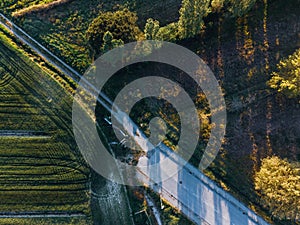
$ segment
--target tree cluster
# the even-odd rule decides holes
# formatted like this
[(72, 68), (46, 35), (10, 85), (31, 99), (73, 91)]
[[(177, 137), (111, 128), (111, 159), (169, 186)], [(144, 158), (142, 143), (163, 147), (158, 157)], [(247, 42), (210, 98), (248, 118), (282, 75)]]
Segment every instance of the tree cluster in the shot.
[[(106, 39), (106, 46), (110, 38), (112, 39), (111, 42), (125, 42), (125, 43), (137, 40), (141, 33), (139, 28), (136, 23), (137, 21), (137, 15), (126, 8), (113, 12), (105, 12), (100, 14), (97, 18), (93, 20), (87, 31), (87, 39), (91, 48), (94, 52), (95, 55), (99, 55), (102, 51), (103, 48), (107, 48), (108, 47), (103, 45), (105, 41), (104, 38), (105, 34), (107, 34), (105, 38)], [(110, 34), (106, 33), (109, 32)], [(114, 45), (113, 43), (110, 44)]]
[(103, 49), (107, 49), (107, 46), (103, 46), (104, 42), (104, 36), (106, 32), (111, 32), (106, 38), (110, 38), (119, 44), (134, 41), (139, 39), (156, 40), (160, 40), (173, 42), (180, 39), (190, 38), (199, 34), (205, 25), (203, 20), (210, 12), (228, 13), (233, 16), (241, 16), (248, 12), (253, 6), (256, 0), (182, 0), (182, 5), (179, 11), (179, 20), (162, 27), (160, 27), (159, 21), (150, 18), (148, 19), (144, 28), (144, 37), (141, 36), (142, 33), (137, 25), (137, 17), (136, 13), (130, 11), (126, 8), (113, 12), (105, 12), (100, 14), (91, 24), (87, 32), (87, 38), (94, 55), (98, 55), (103, 52)]
[(265, 207), (269, 209), (273, 216), (279, 219), (298, 220), (300, 219), (300, 166), (296, 164), (292, 164), (285, 160), (280, 159), (279, 157), (274, 156), (272, 157), (268, 157), (262, 160), (262, 164), (260, 170), (255, 174), (254, 178), (255, 184), (255, 188), (260, 196)]

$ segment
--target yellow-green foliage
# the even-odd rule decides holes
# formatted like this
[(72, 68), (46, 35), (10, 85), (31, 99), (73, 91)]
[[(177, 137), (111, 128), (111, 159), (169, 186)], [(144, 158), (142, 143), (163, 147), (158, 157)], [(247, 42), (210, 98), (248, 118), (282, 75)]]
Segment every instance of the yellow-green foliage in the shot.
[(270, 87), (275, 89), (285, 94), (289, 97), (299, 97), (300, 95), (300, 49), (298, 49), (291, 55), (286, 59), (281, 60), (277, 66), (277, 71), (276, 71), (272, 73), (272, 77), (268, 83)]
[(282, 219), (289, 219), (294, 220), (300, 218), (300, 169), (299, 165), (294, 165), (285, 160), (280, 159), (279, 157), (274, 156), (272, 157), (268, 157), (262, 160), (262, 164), (260, 169), (255, 175), (255, 188), (258, 192), (262, 199), (263, 203), (275, 217)]

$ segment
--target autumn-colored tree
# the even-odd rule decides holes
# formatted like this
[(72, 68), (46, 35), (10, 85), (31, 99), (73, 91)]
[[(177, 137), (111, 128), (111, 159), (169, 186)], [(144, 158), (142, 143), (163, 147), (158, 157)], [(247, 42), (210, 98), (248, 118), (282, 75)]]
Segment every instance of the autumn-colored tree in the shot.
[(296, 51), (286, 59), (281, 60), (277, 66), (277, 71), (272, 73), (272, 77), (268, 83), (270, 87), (275, 89), (279, 92), (283, 93), (289, 97), (300, 97), (300, 49)]
[(299, 165), (289, 163), (287, 160), (283, 160), (278, 157), (274, 156), (272, 157), (268, 157), (262, 160), (262, 164), (260, 170), (256, 173), (254, 178), (255, 182), (255, 188), (261, 197), (262, 201), (266, 208), (268, 208), (272, 215), (280, 219), (299, 220), (300, 218), (300, 169)]

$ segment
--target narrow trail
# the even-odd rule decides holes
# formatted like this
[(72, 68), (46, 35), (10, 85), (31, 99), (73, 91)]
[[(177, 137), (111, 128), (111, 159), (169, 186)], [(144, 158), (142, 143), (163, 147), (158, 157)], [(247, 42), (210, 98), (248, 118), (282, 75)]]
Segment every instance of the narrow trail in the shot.
[(0, 130), (0, 137), (16, 137), (33, 138), (51, 138), (51, 136), (46, 134), (45, 132), (39, 131), (25, 131), (17, 130)]

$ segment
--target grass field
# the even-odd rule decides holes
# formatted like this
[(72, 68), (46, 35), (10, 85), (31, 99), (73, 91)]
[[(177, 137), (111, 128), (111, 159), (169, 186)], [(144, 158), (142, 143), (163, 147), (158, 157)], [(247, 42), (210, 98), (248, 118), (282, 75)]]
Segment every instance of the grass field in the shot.
[(77, 152), (76, 145), (72, 135), (71, 124), (71, 113), (72, 99), (58, 83), (52, 79), (34, 63), (17, 50), (11, 40), (0, 31), (0, 135), (0, 214), (10, 214), (11, 212), (59, 214), (79, 214), (80, 218), (50, 218), (40, 219), (36, 218), (26, 219), (10, 219), (0, 218), (0, 224), (73, 224), (88, 224), (90, 215), (88, 189), (87, 183), (89, 171)]

